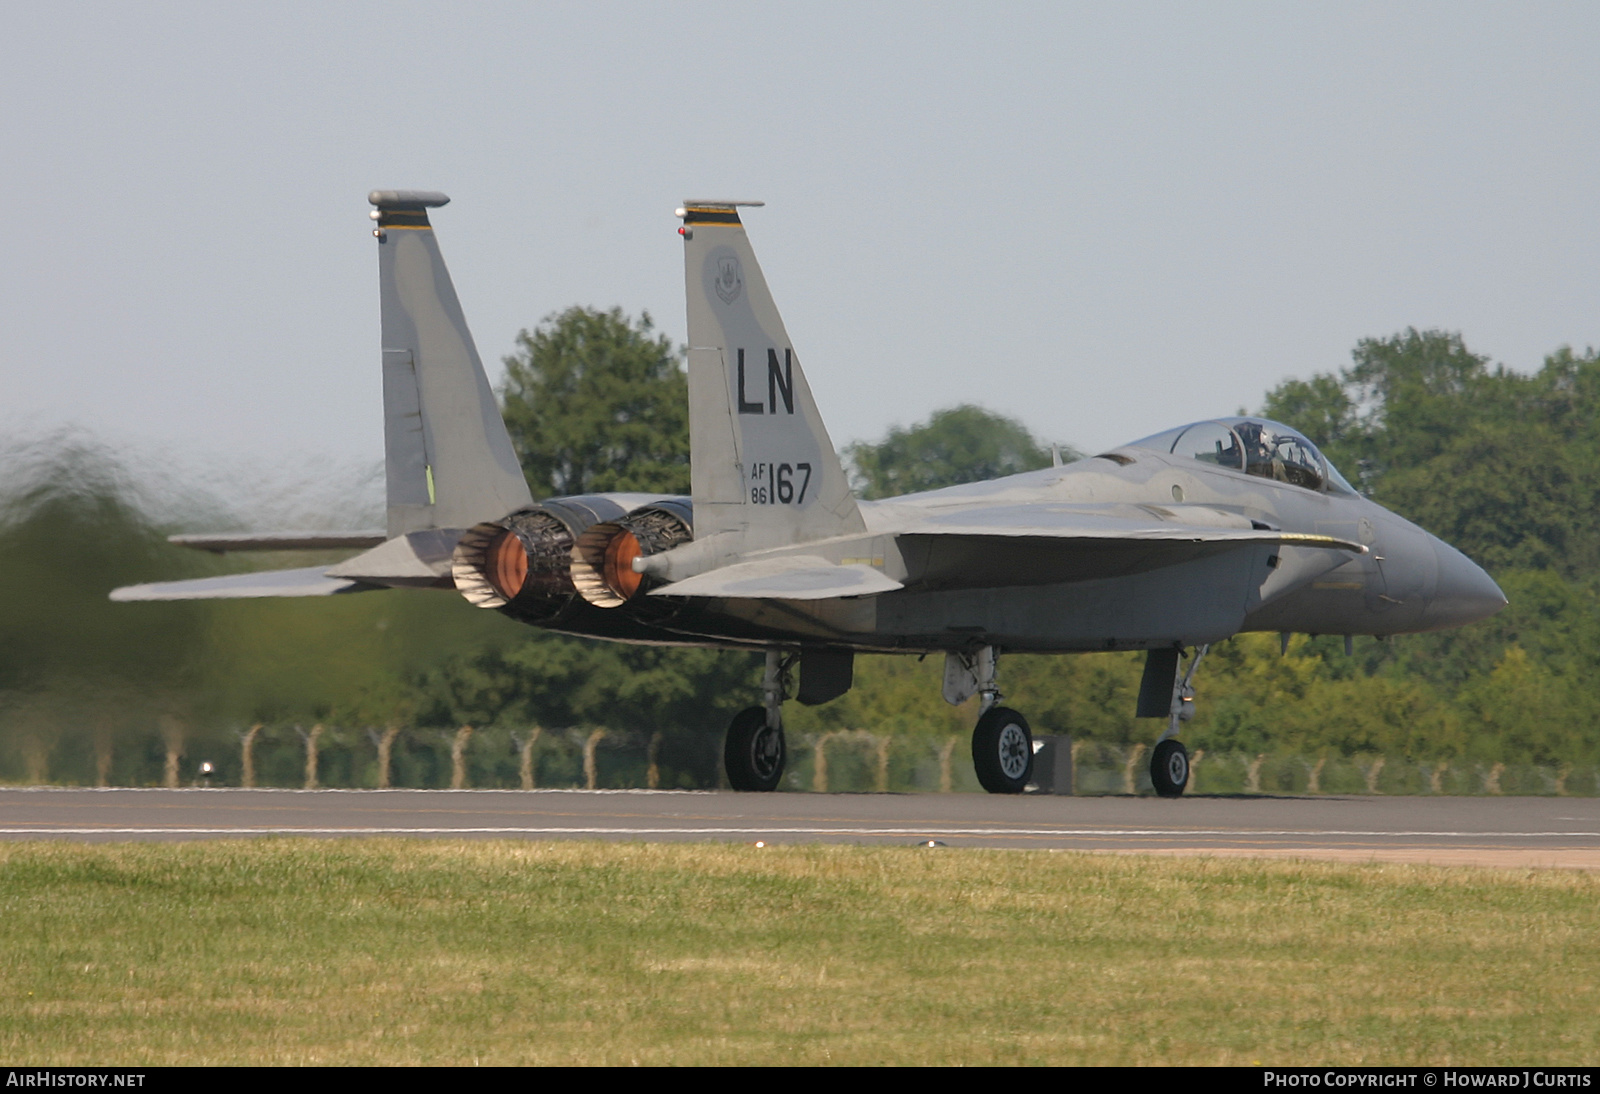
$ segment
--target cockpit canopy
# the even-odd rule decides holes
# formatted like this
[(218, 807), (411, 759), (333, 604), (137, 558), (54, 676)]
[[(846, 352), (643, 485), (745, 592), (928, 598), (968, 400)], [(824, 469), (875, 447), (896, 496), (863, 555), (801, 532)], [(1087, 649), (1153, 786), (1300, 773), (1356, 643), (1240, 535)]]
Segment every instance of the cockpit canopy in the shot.
[(1349, 493), (1356, 492), (1308, 439), (1286, 425), (1262, 419), (1239, 417), (1200, 422), (1159, 433), (1128, 445), (1167, 453), (1317, 491), (1328, 489)]

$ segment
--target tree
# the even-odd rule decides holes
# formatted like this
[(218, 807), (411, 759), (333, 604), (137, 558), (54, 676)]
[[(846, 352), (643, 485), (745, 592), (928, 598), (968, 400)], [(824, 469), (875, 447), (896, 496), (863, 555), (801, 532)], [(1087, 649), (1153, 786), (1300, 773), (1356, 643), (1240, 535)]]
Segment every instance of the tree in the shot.
[[(882, 498), (963, 483), (991, 479), (1048, 466), (1051, 458), (1048, 448), (1040, 444), (1022, 423), (973, 405), (963, 405), (935, 412), (928, 422), (903, 429), (895, 426), (881, 443), (857, 442), (847, 447), (844, 454), (853, 468), (858, 492), (865, 498)], [(1079, 453), (1063, 448), (1064, 459), (1077, 459)]]
[(535, 497), (630, 491), (689, 493), (688, 387), (678, 351), (665, 335), (656, 335), (648, 312), (633, 321), (617, 307), (605, 312), (576, 306), (546, 318), (534, 331), (520, 331), (518, 352), (505, 358), (506, 376), (502, 392), (504, 418)]
[(1492, 570), (1553, 568), (1570, 576), (1593, 571), (1600, 560), (1600, 521), (1595, 517), (1600, 478), (1600, 359), (1563, 349), (1550, 357), (1537, 375), (1517, 374), (1470, 351), (1457, 333), (1409, 329), (1387, 338), (1362, 340), (1354, 350), (1352, 366), (1337, 374), (1318, 374), (1309, 381), (1288, 380), (1266, 395), (1263, 413), (1301, 429), (1379, 501), (1456, 546)]
[(1286, 380), (1266, 396), (1262, 411), (1263, 417), (1293, 425), (1324, 450), (1348, 443), (1358, 430), (1357, 407), (1341, 379), (1333, 374), (1315, 374), (1308, 382), (1295, 379)]

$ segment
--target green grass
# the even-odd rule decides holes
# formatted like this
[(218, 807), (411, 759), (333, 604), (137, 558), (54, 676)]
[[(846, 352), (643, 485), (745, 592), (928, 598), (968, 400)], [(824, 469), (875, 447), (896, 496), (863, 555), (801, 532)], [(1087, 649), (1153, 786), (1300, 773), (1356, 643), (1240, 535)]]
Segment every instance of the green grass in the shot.
[(325, 1063), (445, 1064), (1026, 1063), (1442, 1064), (1593, 1063), (1600, 1039), (1600, 879), (1582, 874), (882, 847), (286, 840), (176, 844), (0, 844), (0, 1056), (16, 1064)]

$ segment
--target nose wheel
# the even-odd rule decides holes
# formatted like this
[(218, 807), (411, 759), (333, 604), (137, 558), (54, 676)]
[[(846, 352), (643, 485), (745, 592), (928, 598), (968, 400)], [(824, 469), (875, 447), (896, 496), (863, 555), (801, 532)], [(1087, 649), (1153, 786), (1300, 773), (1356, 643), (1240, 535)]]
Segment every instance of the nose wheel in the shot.
[(1183, 794), (1189, 779), (1189, 760), (1186, 748), (1176, 739), (1169, 738), (1159, 742), (1153, 751), (1151, 763), (1151, 775), (1153, 786), (1160, 797), (1176, 798)]
[(1152, 752), (1150, 770), (1153, 787), (1159, 796), (1174, 799), (1183, 795), (1190, 779), (1190, 765), (1187, 750), (1176, 738), (1183, 724), (1194, 716), (1194, 679), (1197, 669), (1209, 650), (1209, 644), (1202, 644), (1196, 647), (1186, 669), (1179, 674), (1179, 652), (1172, 649), (1151, 650), (1141, 686), (1139, 717), (1159, 716), (1158, 709), (1151, 709), (1158, 700), (1159, 690), (1167, 686), (1160, 681), (1163, 674), (1171, 672), (1170, 698), (1167, 710), (1168, 726)]

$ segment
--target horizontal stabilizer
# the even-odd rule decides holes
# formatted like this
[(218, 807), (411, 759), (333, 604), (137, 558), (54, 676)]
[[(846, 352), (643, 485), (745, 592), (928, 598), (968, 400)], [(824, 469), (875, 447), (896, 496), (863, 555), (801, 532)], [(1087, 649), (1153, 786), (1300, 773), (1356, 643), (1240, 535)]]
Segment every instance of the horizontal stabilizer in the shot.
[(434, 529), (411, 532), (387, 541), (372, 549), (327, 569), (328, 576), (388, 587), (452, 587), (451, 564), (454, 549), (462, 533), (455, 529)]
[(378, 587), (350, 580), (326, 577), (324, 566), (314, 567), (223, 576), (219, 577), (126, 586), (113, 590), (109, 599), (120, 602), (324, 596)]
[(652, 595), (733, 598), (811, 600), (880, 594), (903, 588), (901, 584), (867, 565), (838, 565), (817, 556), (802, 555), (740, 563), (697, 575), (652, 591)]
[(235, 551), (264, 551), (366, 549), (380, 545), (387, 537), (382, 529), (333, 532), (288, 532), (209, 534), (182, 534), (169, 536), (168, 541), (176, 545), (220, 554)]

